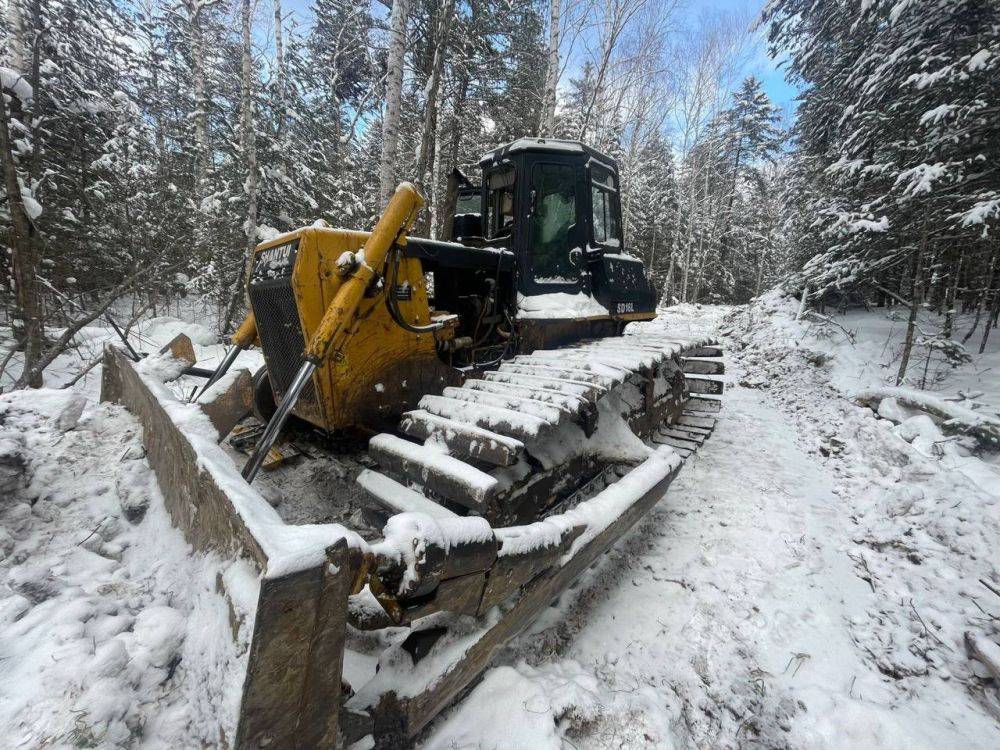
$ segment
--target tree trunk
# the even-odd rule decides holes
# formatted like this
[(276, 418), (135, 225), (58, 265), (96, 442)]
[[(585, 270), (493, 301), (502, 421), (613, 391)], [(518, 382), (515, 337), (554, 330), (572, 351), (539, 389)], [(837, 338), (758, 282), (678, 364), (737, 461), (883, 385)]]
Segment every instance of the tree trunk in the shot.
[(28, 54), (24, 44), (24, 32), (23, 19), (20, 6), (21, 0), (8, 0), (6, 10), (6, 23), (9, 35), (6, 46), (7, 56), (7, 66), (14, 70), (21, 72), (27, 68), (28, 60)]
[(397, 154), (406, 40), (406, 27), (409, 10), (409, 0), (393, 0), (390, 18), (390, 38), (387, 62), (385, 109), (382, 126), (383, 141), (379, 177), (379, 210), (387, 202), (395, 187), (394, 181), (395, 177), (394, 170)]
[(454, 217), (457, 209), (458, 191), (458, 180), (451, 174), (457, 166), (462, 134), (463, 122), (461, 115), (468, 92), (469, 82), (468, 70), (463, 67), (459, 75), (459, 81), (451, 113), (451, 139), (449, 147), (447, 170), (448, 174), (444, 198), (441, 203), (440, 215), (438, 219), (436, 236), (446, 240), (451, 240), (453, 236)]
[[(444, 64), (444, 59), (447, 52), (451, 23), (454, 13), (454, 0), (441, 0), (437, 27), (435, 35), (435, 46), (430, 76), (428, 81), (425, 106), (415, 172), (417, 181), (427, 195), (429, 191), (428, 173), (434, 146), (433, 142), (436, 129), (439, 93)], [(424, 213), (418, 221), (415, 232), (420, 235), (428, 235), (430, 227), (428, 212)]]
[(192, 54), (192, 75), (195, 105), (194, 117), (196, 156), (195, 157), (195, 189), (194, 193), (196, 208), (195, 247), (203, 253), (208, 242), (206, 217), (202, 209), (202, 204), (208, 193), (208, 180), (211, 158), (211, 149), (209, 129), (208, 102), (205, 72), (205, 54), (202, 24), (202, 4), (196, 0), (185, 0), (188, 16), (188, 30), (190, 35)]
[(557, 89), (560, 70), (560, 60), (559, 55), (561, 40), (561, 10), (562, 0), (550, 0), (550, 21), (548, 58), (539, 132), (540, 136), (551, 135), (554, 130), (557, 99)]
[(764, 253), (762, 251), (758, 253), (757, 262), (757, 268), (754, 291), (754, 298), (759, 297), (761, 293), (761, 289), (763, 281), (764, 269)]
[(896, 379), (896, 386), (902, 385), (909, 362), (913, 344), (917, 315), (920, 303), (919, 295), (920, 289), (921, 257), (926, 244), (926, 228), (919, 247), (913, 253), (911, 272), (910, 307), (906, 333), (900, 364)]
[(230, 299), (222, 329), (228, 333), (242, 297), (241, 293), (248, 264), (256, 245), (258, 201), (258, 172), (253, 101), (253, 83), (254, 79), (252, 59), (251, 10), (250, 0), (242, 0), (242, 42), (241, 138), (246, 170), (246, 179), (245, 183), (248, 203), (245, 232), (246, 236), (246, 243), (243, 261), (237, 274), (235, 285), (230, 294)]
[(610, 8), (605, 5), (602, 37), (601, 42), (602, 48), (600, 61), (597, 70), (593, 93), (586, 109), (578, 136), (578, 140), (584, 141), (590, 124), (600, 113), (595, 113), (595, 109), (602, 95), (611, 61), (612, 56), (625, 26), (639, 5), (629, 0), (609, 0), (608, 4), (614, 5)]
[(946, 286), (944, 299), (945, 313), (945, 321), (943, 331), (943, 335), (947, 338), (951, 338), (953, 334), (955, 311), (955, 306), (962, 267), (962, 256), (959, 254), (954, 266), (950, 270), (950, 277)]
[[(41, 357), (44, 340), (43, 314), (37, 279), (38, 266), (40, 261), (34, 225), (26, 210), (12, 145), (5, 91), (0, 96), (0, 158), (3, 162), (3, 175), (12, 232), (10, 245), (12, 252), (11, 263), (15, 295), (15, 317), (19, 324), (16, 338), (23, 342), (24, 359), (21, 376), (15, 387), (29, 386), (35, 388), (42, 387), (41, 371), (34, 373)], [(10, 46), (19, 50), (20, 61), (23, 66), (26, 57), (18, 30), (13, 30), (13, 36), (17, 38)], [(34, 87), (34, 121), (38, 115), (38, 76), (35, 74)], [(21, 109), (21, 102), (10, 92), (11, 112)], [(40, 24), (40, 10), (35, 2), (33, 9), (36, 30)], [(33, 55), (32, 69), (37, 71), (37, 45)], [(14, 8), (19, 29), (23, 30), (21, 17)]]
[(741, 112), (737, 146), (732, 169), (732, 176), (725, 214), (725, 225), (720, 244), (720, 266), (724, 266), (727, 261), (729, 236), (732, 228), (732, 211), (736, 192), (743, 149), (744, 133), (746, 125), (746, 110), (742, 107)]
[[(998, 319), (1000, 316), (1000, 286), (994, 283), (993, 296), (993, 303), (991, 311), (985, 323), (982, 338), (978, 351), (981, 355), (984, 353), (990, 332), (992, 328), (996, 327)], [(994, 281), (996, 281), (996, 273), (993, 274)]]
[(451, 169), (446, 169), (446, 155), (450, 150), (447, 135), (448, 118), (444, 117), (444, 87), (440, 87), (438, 94), (437, 119), (434, 135), (434, 150), (430, 177), (431, 195), (428, 204), (430, 208), (428, 215), (428, 234), (433, 239), (440, 239), (437, 231), (440, 226), (440, 211), (446, 195), (446, 186), (447, 176)]
[(285, 129), (286, 106), (285, 99), (285, 74), (281, 0), (273, 0), (274, 30), (276, 77), (277, 109), (277, 134), (279, 144), (283, 141)]
[(990, 292), (994, 285), (994, 279), (996, 274), (997, 262), (1000, 251), (995, 249), (992, 255), (989, 266), (990, 269), (985, 286), (979, 296), (974, 320), (971, 327), (962, 339), (962, 344), (967, 343), (976, 330), (985, 311), (990, 294)]
[(664, 290), (661, 302), (669, 303), (673, 295), (673, 280), (675, 261), (679, 251), (679, 240), (681, 221), (681, 196), (676, 193), (675, 218), (673, 226), (666, 279), (664, 283)]

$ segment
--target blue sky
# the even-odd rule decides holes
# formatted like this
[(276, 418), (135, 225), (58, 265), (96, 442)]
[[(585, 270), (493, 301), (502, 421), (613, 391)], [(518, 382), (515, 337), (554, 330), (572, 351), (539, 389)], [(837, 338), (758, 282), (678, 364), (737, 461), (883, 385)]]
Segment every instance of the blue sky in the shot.
[[(783, 110), (787, 119), (793, 116), (797, 91), (785, 81), (783, 69), (767, 55), (765, 30), (759, 30), (753, 34), (746, 74), (755, 74), (762, 82), (766, 92), (775, 104)], [(756, 19), (767, 0), (687, 0), (682, 23), (693, 23), (696, 14), (703, 12), (731, 13), (744, 15), (752, 21)]]

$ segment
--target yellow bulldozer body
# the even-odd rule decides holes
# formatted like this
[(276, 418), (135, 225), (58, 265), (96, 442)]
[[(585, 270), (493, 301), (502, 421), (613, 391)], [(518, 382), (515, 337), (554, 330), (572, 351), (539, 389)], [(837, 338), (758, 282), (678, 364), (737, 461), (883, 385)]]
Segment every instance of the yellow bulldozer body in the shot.
[[(387, 286), (375, 285), (361, 298), (352, 328), (341, 349), (319, 366), (293, 410), (293, 414), (329, 432), (361, 427), (370, 429), (406, 408), (413, 408), (422, 395), (462, 381), (459, 373), (441, 362), (436, 351), (437, 341), (452, 337), (453, 329), (446, 327), (434, 333), (411, 333), (393, 322), (386, 305)], [(336, 295), (351, 276), (340, 262), (346, 253), (359, 253), (372, 232), (308, 226), (257, 246), (250, 269), (279, 269), (268, 289), (251, 289), (250, 300), (276, 401), (281, 398)], [(409, 289), (408, 299), (398, 299), (399, 311), (414, 325), (426, 325), (432, 322), (426, 282), (419, 259), (402, 258), (397, 281)], [(302, 348), (288, 346), (290, 326), (299, 326)], [(284, 263), (290, 275), (280, 273)]]

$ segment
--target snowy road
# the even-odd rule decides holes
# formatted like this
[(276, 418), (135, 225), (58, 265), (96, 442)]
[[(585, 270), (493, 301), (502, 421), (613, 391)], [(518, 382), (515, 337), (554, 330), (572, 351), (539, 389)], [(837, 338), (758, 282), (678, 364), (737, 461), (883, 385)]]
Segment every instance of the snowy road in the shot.
[[(972, 678), (964, 664), (945, 674), (886, 676), (869, 649), (868, 616), (893, 595), (863, 580), (856, 568), (852, 498), (842, 499), (846, 457), (827, 458), (831, 434), (876, 421), (816, 382), (790, 380), (801, 392), (777, 398), (768, 390), (734, 385), (747, 380), (743, 358), (729, 356), (725, 405), (714, 435), (684, 469), (656, 510), (578, 587), (578, 593), (508, 651), (504, 666), (494, 669), (464, 703), (440, 721), (424, 748), (596, 748), (671, 747), (990, 748), (1000, 746), (1000, 728), (960, 683)], [(722, 312), (716, 308), (692, 322), (703, 330), (717, 322)], [(853, 473), (864, 476), (864, 446), (859, 444), (860, 462)], [(928, 641), (905, 628), (893, 636)], [(952, 643), (949, 659), (966, 661)], [(865, 429), (839, 436), (849, 443)], [(688, 326), (691, 318), (672, 322)]]

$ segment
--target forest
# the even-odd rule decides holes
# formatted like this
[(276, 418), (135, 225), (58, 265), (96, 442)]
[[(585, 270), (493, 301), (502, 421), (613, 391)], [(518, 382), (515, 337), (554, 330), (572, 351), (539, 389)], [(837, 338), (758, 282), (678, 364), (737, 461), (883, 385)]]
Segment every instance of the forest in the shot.
[[(255, 244), (318, 219), (339, 227), (369, 229), (397, 180), (416, 181), (429, 198), (415, 234), (448, 237), (456, 200), (454, 170), (475, 176), (477, 160), (489, 149), (525, 135), (582, 140), (617, 159), (627, 251), (643, 260), (663, 302), (745, 302), (779, 283), (809, 306), (888, 305), (910, 311), (909, 343), (924, 339), (959, 358), (965, 343), (983, 348), (1000, 314), (1000, 166), (1000, 7), (989, 0), (840, 1), (772, 0), (758, 14), (707, 9), (677, 0), (381, 0), (377, 2), (260, 0), (6, 0), (2, 19), (0, 149), (4, 178), (0, 194), (0, 305), (4, 319), (0, 382), (4, 388), (40, 385), (44, 369), (94, 320), (125, 328), (172, 305), (196, 305), (221, 335), (242, 319), (244, 273)], [(748, 67), (750, 42), (762, 36), (798, 94), (794, 112), (780, 112)], [(918, 308), (938, 312), (936, 331), (915, 330)], [(955, 330), (955, 310), (974, 314), (972, 325)]]

